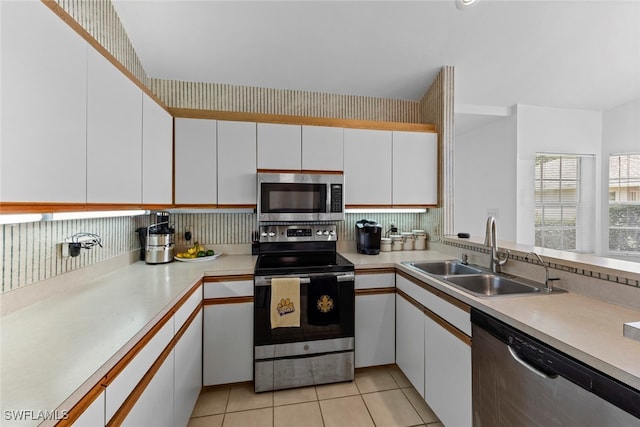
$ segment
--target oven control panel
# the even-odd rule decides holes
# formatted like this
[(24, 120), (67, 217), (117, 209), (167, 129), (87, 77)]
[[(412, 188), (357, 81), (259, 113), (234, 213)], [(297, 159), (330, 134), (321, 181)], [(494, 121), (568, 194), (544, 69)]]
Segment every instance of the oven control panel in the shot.
[(299, 225), (264, 225), (260, 226), (260, 242), (293, 242), (316, 241), (336, 241), (337, 237), (336, 224), (301, 224)]

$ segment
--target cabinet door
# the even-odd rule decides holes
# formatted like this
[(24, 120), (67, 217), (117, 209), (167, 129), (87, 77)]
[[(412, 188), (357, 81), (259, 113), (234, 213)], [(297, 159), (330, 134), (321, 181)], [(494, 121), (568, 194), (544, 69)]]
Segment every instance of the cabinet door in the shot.
[(140, 204), (142, 200), (142, 91), (121, 72), (93, 48), (89, 48), (88, 53), (87, 143), (87, 203), (127, 203)]
[(257, 159), (258, 169), (301, 170), (301, 126), (296, 125), (257, 123)]
[(390, 131), (386, 131), (355, 129), (344, 129), (344, 163), (345, 185), (345, 205), (389, 205), (393, 202), (391, 196), (392, 184), (391, 162), (392, 150), (392, 135)]
[(105, 426), (105, 391), (102, 391), (94, 401), (90, 404), (73, 424), (74, 427), (92, 427)]
[(388, 294), (356, 295), (355, 302), (355, 368), (390, 364), (395, 363), (395, 293)]
[(218, 121), (217, 126), (218, 161), (218, 204), (235, 205), (255, 205), (257, 184), (256, 177), (256, 123), (248, 122)]
[(194, 204), (215, 205), (217, 201), (217, 177), (216, 166), (217, 162), (216, 145), (216, 120), (175, 118), (175, 204)]
[(393, 131), (393, 182), (392, 197), (394, 205), (437, 205), (438, 166), (437, 161), (437, 134), (433, 133), (413, 132)]
[(427, 403), (434, 411), (444, 425), (451, 426), (472, 427), (472, 392), (471, 347), (452, 334), (429, 317), (425, 316), (425, 399)]
[(129, 426), (134, 427), (147, 426), (170, 427), (174, 427), (174, 405), (172, 404), (174, 399), (174, 353), (170, 352), (168, 356), (150, 381), (121, 425), (125, 427)]
[(186, 426), (188, 422), (202, 387), (202, 319), (203, 321), (202, 309), (196, 317), (195, 317), (185, 332), (177, 343), (174, 350), (175, 360), (175, 377), (174, 381), (175, 387), (175, 426)]
[(172, 204), (173, 129), (173, 119), (170, 114), (161, 107), (147, 95), (143, 93), (142, 170), (142, 204)]
[(425, 367), (424, 358), (424, 315), (422, 311), (398, 294), (396, 296), (396, 363), (420, 395), (424, 398), (424, 381), (425, 377), (424, 372)]
[(253, 302), (248, 303), (222, 304), (207, 305), (204, 309), (203, 355), (203, 386), (248, 381), (253, 380)]
[(2, 146), (0, 156), (0, 193), (2, 201), (21, 202), (51, 202), (86, 203), (86, 140), (87, 44), (65, 23), (41, 2), (15, 2), (1, 1), (0, 5), (1, 11), (1, 50), (2, 54), (0, 138)]
[(342, 171), (344, 167), (343, 158), (343, 128), (335, 127), (309, 126), (302, 126), (302, 169), (309, 170), (338, 171)]

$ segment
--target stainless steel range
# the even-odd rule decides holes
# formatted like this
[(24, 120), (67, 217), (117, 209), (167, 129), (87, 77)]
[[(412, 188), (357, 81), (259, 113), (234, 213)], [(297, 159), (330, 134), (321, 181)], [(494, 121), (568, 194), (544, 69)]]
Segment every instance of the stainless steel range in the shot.
[(256, 392), (354, 380), (354, 265), (336, 252), (336, 226), (332, 224), (315, 224), (261, 225), (260, 252), (255, 268), (254, 295), (254, 375)]

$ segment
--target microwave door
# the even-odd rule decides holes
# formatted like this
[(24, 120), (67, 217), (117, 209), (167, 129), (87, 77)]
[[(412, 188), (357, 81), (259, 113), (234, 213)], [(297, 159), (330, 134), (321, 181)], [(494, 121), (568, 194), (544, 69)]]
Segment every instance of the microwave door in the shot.
[(323, 184), (297, 183), (261, 183), (259, 205), (260, 221), (296, 221), (315, 220), (319, 219), (321, 214), (325, 213), (327, 209), (327, 186)]

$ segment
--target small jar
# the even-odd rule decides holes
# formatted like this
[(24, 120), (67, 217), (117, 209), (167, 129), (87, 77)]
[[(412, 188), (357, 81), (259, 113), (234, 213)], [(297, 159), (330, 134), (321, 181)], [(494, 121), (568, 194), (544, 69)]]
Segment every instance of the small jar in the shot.
[(414, 235), (415, 240), (414, 249), (417, 250), (425, 250), (426, 248), (426, 232), (423, 230), (412, 230), (412, 234)]
[(403, 245), (403, 250), (414, 250), (414, 244), (415, 238), (412, 232), (402, 232), (401, 234), (403, 238), (404, 246)]
[(396, 234), (394, 235), (390, 235), (391, 240), (392, 244), (392, 250), (395, 251), (399, 251), (403, 250), (403, 239), (402, 235)]
[(392, 249), (392, 240), (389, 238), (381, 238), (380, 245), (380, 251), (383, 252), (390, 252)]

